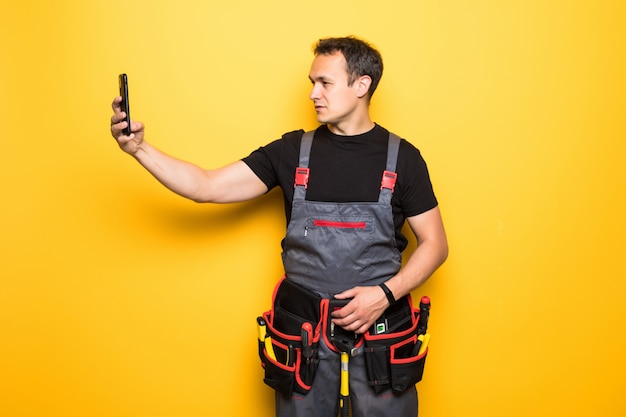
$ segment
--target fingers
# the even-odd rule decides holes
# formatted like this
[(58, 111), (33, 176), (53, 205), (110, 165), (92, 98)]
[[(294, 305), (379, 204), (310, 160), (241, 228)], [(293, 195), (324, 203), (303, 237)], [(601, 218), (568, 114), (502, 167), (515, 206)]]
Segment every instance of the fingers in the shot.
[(347, 290), (335, 295), (334, 298), (341, 300), (353, 299), (341, 308), (333, 312), (332, 315), (333, 318), (344, 319), (353, 314), (357, 311), (359, 305), (359, 301), (354, 299), (358, 296), (358, 287)]
[[(359, 334), (364, 333), (370, 328), (374, 321), (370, 320), (366, 318), (359, 318), (356, 312), (353, 312), (348, 314), (342, 318), (333, 317), (332, 321), (334, 324), (339, 326), (346, 330), (355, 332)], [(342, 310), (346, 310), (347, 306), (342, 309)]]
[(336, 324), (347, 330), (357, 333), (364, 333), (370, 328), (378, 317), (382, 314), (386, 307), (386, 299), (378, 287), (355, 287), (334, 296), (338, 299), (345, 299), (352, 298), (352, 300), (342, 308), (332, 313), (332, 321)]
[(373, 322), (371, 323), (366, 323), (353, 330), (354, 333), (358, 334), (362, 334), (366, 333), (373, 324)]
[(126, 121), (126, 112), (122, 111), (121, 106), (122, 97), (118, 96), (113, 100), (112, 104), (113, 114), (110, 119), (110, 128), (111, 134), (118, 144), (121, 149), (130, 154), (134, 154), (140, 149), (143, 142), (144, 130), (143, 123), (130, 120), (130, 135), (125, 135), (124, 130), (129, 126), (129, 122)]
[(111, 105), (113, 111), (116, 116), (120, 113), (122, 112), (121, 107), (122, 96), (118, 96), (116, 97), (115, 97)]
[(113, 126), (122, 122), (125, 122), (125, 117), (126, 117), (124, 112), (119, 113), (120, 116), (118, 116), (114, 114), (111, 118), (111, 126)]
[[(119, 137), (124, 136), (123, 133), (123, 129), (127, 127), (127, 123), (125, 119), (125, 115), (120, 118), (119, 118), (115, 115), (111, 117), (111, 134), (115, 137), (113, 138), (119, 139)], [(132, 130), (132, 125), (131, 127), (131, 132)]]
[[(111, 131), (112, 135), (117, 139), (123, 136), (123, 131), (128, 125), (125, 119), (127, 115), (126, 116), (126, 112), (122, 111), (121, 106), (122, 96), (118, 96), (114, 98), (112, 104), (113, 114), (110, 119)], [(142, 123), (131, 120), (130, 126), (131, 128), (131, 132), (137, 132), (142, 131), (143, 127)], [(132, 133), (128, 137), (133, 136)]]
[(127, 121), (123, 120), (118, 123), (111, 125), (111, 133), (114, 138), (121, 144), (137, 138), (139, 142), (143, 141), (143, 124), (140, 122), (131, 122), (131, 131), (130, 135), (125, 135), (123, 132), (127, 125)]
[(118, 97), (115, 97), (112, 103), (112, 107), (115, 112), (116, 108), (120, 109), (121, 108), (121, 104), (122, 98), (121, 96), (116, 96)]
[(125, 112), (121, 111), (121, 103), (123, 97), (119, 96), (113, 99), (112, 106), (113, 114), (110, 120), (111, 124), (111, 131), (114, 136), (117, 137), (123, 128), (124, 129), (126, 127), (126, 123), (124, 120), (126, 116)]
[(356, 287), (344, 291), (338, 294), (334, 295), (334, 298), (343, 300), (346, 299), (353, 298), (357, 295), (358, 291), (358, 287)]
[[(355, 303), (353, 300), (341, 308), (331, 313), (333, 323), (347, 330), (352, 331), (356, 331), (364, 325), (363, 319), (359, 315), (358, 303)], [(339, 298), (338, 294), (335, 298)]]

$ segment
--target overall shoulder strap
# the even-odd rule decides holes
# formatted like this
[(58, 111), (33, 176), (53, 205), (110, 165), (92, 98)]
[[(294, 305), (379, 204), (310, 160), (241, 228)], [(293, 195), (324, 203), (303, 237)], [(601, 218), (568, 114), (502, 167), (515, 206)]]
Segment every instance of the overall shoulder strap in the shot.
[(300, 151), (299, 162), (299, 166), (304, 168), (308, 168), (310, 153), (313, 139), (315, 131), (309, 131), (304, 133), (301, 139)]
[(394, 190), (397, 177), (396, 168), (400, 142), (401, 140), (398, 136), (391, 132), (389, 133), (388, 146), (386, 168), (382, 175), (381, 186), (379, 197), (379, 202), (390, 204)]
[(394, 173), (396, 169), (397, 159), (399, 151), (399, 147), (401, 139), (395, 134), (390, 132), (389, 135), (388, 147), (387, 160), (386, 170)]
[(304, 133), (301, 139), (299, 159), (299, 164), (296, 170), (295, 175), (294, 188), (295, 186), (293, 199), (304, 200), (306, 195), (306, 190), (308, 186), (309, 170), (309, 160), (312, 143), (315, 131), (309, 131)]

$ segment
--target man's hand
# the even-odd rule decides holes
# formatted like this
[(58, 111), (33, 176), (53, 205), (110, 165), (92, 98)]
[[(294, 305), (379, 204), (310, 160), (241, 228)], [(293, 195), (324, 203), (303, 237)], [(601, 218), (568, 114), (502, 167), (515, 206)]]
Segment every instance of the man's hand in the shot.
[(132, 155), (134, 155), (140, 148), (144, 138), (144, 125), (140, 122), (131, 121), (131, 134), (128, 136), (124, 135), (123, 129), (127, 127), (127, 123), (125, 120), (126, 114), (121, 109), (122, 96), (117, 96), (112, 103), (112, 108), (114, 113), (111, 119), (111, 133), (114, 138), (122, 150)]
[(383, 313), (389, 305), (388, 301), (383, 290), (378, 286), (369, 286), (365, 287), (355, 287), (336, 295), (335, 298), (340, 299), (352, 299), (346, 306), (332, 313), (332, 321), (336, 324), (347, 330), (360, 334), (365, 333)]

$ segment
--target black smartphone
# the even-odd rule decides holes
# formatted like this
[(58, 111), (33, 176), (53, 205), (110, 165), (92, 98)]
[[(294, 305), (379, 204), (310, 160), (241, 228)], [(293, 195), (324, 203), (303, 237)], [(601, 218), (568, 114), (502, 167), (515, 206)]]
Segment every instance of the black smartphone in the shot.
[(127, 123), (127, 127), (123, 129), (124, 135), (128, 136), (131, 134), (130, 121), (129, 99), (128, 86), (128, 79), (127, 74), (123, 73), (119, 75), (119, 91), (122, 98), (121, 105), (121, 109), (126, 115), (125, 119)]

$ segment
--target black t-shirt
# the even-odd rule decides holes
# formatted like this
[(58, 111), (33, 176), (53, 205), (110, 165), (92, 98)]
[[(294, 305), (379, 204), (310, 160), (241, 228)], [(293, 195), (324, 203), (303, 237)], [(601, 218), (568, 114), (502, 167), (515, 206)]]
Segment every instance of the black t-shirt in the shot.
[[(378, 124), (371, 131), (355, 136), (342, 136), (334, 134), (323, 124), (316, 131), (312, 146), (309, 165), (310, 173), (306, 199), (312, 201), (343, 202), (374, 202), (378, 200), (382, 175), (386, 167), (387, 149), (389, 132)], [(400, 233), (406, 218), (420, 214), (437, 206), (437, 201), (432, 188), (426, 164), (417, 148), (403, 139), (400, 144), (396, 171), (398, 175), (392, 202), (397, 244), (400, 251), (404, 250), (407, 244), (407, 238)], [(266, 185), (270, 190), (277, 186), (282, 189), (285, 199), (285, 208), (287, 223), (290, 219), (294, 185), (295, 171), (298, 165), (301, 138), (304, 131), (299, 130), (285, 134), (282, 138), (256, 150), (243, 160)]]

